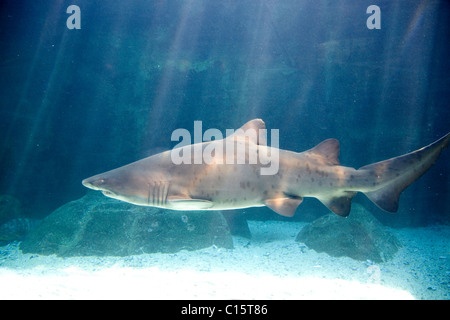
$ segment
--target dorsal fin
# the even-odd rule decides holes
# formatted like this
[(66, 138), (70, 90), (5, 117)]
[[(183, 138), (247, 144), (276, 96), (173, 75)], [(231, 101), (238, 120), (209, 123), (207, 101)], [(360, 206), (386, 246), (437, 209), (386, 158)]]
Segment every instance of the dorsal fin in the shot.
[(267, 145), (267, 139), (266, 141), (267, 136), (266, 132), (260, 134), (260, 130), (265, 130), (266, 129), (264, 121), (261, 119), (254, 119), (244, 124), (241, 128), (237, 129), (234, 133), (225, 139), (248, 139), (252, 142), (258, 145)]
[(312, 157), (319, 161), (323, 162), (323, 164), (332, 165), (340, 165), (339, 159), (339, 155), (340, 151), (339, 141), (335, 139), (327, 139), (319, 144), (313, 148), (305, 152), (311, 157)]

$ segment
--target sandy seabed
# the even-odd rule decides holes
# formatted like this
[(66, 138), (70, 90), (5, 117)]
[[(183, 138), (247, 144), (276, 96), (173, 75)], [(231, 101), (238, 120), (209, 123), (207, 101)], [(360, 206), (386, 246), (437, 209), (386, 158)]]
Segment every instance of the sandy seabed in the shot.
[(450, 226), (404, 229), (390, 229), (404, 245), (391, 261), (375, 264), (371, 261), (357, 261), (350, 258), (337, 258), (308, 249), (304, 244), (295, 242), (295, 238), (304, 223), (284, 222), (264, 222), (248, 221), (253, 236), (251, 240), (234, 236), (234, 250), (212, 247), (195, 251), (183, 251), (173, 254), (154, 253), (122, 257), (78, 257), (64, 258), (21, 253), (17, 242), (0, 248), (0, 299), (443, 299), (450, 299)]

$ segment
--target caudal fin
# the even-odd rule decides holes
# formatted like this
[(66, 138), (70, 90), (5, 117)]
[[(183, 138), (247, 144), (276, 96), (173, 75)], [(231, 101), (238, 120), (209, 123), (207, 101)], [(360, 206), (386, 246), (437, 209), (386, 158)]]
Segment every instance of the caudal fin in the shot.
[(398, 209), (399, 197), (402, 191), (426, 172), (432, 166), (439, 156), (441, 151), (448, 146), (450, 138), (450, 133), (431, 144), (416, 151), (397, 157), (365, 166), (357, 170), (369, 177), (371, 182), (372, 186), (368, 186), (369, 191), (363, 191), (366, 196), (379, 207), (384, 210), (390, 212), (396, 212)]

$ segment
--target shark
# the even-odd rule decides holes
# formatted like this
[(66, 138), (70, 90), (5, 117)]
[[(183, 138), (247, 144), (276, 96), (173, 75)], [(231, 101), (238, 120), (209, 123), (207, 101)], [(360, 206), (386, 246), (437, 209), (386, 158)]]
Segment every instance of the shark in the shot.
[[(442, 150), (449, 145), (450, 132), (430, 145), (403, 155), (364, 166), (358, 169), (341, 165), (339, 161), (340, 146), (337, 139), (329, 139), (304, 152), (295, 152), (268, 146), (266, 140), (259, 135), (246, 135), (247, 130), (265, 131), (265, 123), (260, 119), (254, 119), (245, 124), (233, 134), (223, 139), (186, 145), (154, 155), (107, 172), (95, 175), (82, 181), (85, 187), (100, 191), (106, 196), (137, 205), (187, 211), (192, 210), (224, 210), (266, 206), (282, 216), (292, 217), (305, 197), (315, 197), (335, 214), (345, 217), (349, 215), (352, 199), (357, 192), (361, 192), (380, 208), (390, 213), (398, 210), (400, 193), (424, 174), (437, 160)], [(271, 157), (270, 161), (275, 162), (278, 169), (274, 174), (266, 175), (261, 174), (261, 169), (269, 165), (262, 157), (256, 161), (244, 161), (238, 164), (221, 161), (226, 155), (221, 152), (211, 153), (213, 161), (206, 163), (173, 163), (173, 152), (190, 154), (195, 150), (219, 150), (226, 142), (245, 148), (236, 150), (245, 150), (244, 158), (248, 160), (252, 153), (278, 156)], [(235, 159), (239, 156), (234, 154)]]

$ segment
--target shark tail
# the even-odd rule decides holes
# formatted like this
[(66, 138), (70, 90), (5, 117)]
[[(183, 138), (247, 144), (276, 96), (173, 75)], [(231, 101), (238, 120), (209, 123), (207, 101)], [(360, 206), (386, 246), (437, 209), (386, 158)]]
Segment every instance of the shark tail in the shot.
[(439, 156), (441, 151), (448, 146), (450, 138), (450, 132), (448, 134), (431, 144), (416, 151), (397, 157), (365, 166), (360, 168), (358, 172), (369, 178), (372, 185), (367, 187), (367, 191), (361, 190), (369, 199), (382, 209), (389, 212), (396, 212), (398, 209), (400, 193), (420, 177), (432, 166)]

